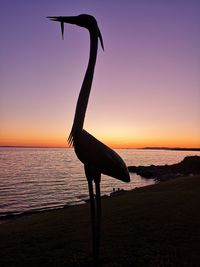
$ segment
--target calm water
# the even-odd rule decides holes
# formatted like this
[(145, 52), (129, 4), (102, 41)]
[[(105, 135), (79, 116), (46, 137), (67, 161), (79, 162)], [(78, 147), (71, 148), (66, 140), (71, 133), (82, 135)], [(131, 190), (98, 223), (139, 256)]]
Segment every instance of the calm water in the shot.
[[(87, 184), (83, 169), (83, 165), (78, 161), (74, 153), (73, 149), (28, 148), (0, 148), (0, 219), (9, 214), (15, 214), (27, 211), (34, 210), (57, 208), (62, 207), (67, 204), (71, 205), (73, 204), (84, 203), (84, 199), (88, 198)], [(170, 164), (178, 162), (183, 159), (186, 155), (200, 155), (200, 152), (180, 151), (150, 150), (128, 149), (118, 149), (117, 151), (125, 161), (127, 165), (140, 165), (163, 164)], [(131, 183), (125, 184), (112, 178), (103, 175), (101, 184), (102, 194), (110, 194), (113, 188), (121, 188), (128, 190), (135, 188), (152, 184), (154, 180), (149, 180), (143, 179), (135, 174), (131, 174)]]

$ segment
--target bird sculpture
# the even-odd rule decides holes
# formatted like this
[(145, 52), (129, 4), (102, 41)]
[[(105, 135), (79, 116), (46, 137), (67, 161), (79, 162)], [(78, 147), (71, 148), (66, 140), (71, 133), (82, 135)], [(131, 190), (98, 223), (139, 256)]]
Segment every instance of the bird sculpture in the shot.
[[(98, 38), (104, 51), (103, 39), (96, 20), (93, 16), (86, 14), (82, 14), (77, 16), (65, 16), (47, 17), (52, 20), (60, 22), (61, 26), (62, 38), (64, 33), (64, 23), (74, 24), (87, 29), (90, 35), (90, 49), (89, 60), (86, 71), (77, 102), (73, 125), (68, 140), (69, 144), (73, 146), (76, 154), (78, 158), (84, 165), (85, 174), (87, 179), (90, 199), (91, 218), (93, 243), (93, 255), (95, 263), (97, 264), (99, 260), (100, 241), (101, 219), (101, 197), (100, 190), (101, 174), (104, 174), (125, 182), (130, 182), (130, 177), (126, 165), (120, 156), (113, 150), (98, 140), (85, 130), (83, 128), (86, 111), (87, 107), (92, 84), (98, 49)], [(94, 182), (96, 194), (94, 198), (93, 182)]]

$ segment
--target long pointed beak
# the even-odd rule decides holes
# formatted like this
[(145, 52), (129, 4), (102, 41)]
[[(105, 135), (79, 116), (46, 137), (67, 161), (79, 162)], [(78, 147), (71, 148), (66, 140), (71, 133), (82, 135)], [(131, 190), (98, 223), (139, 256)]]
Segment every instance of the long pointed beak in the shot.
[(61, 25), (61, 29), (62, 39), (64, 39), (64, 23), (75, 24), (76, 24), (76, 17), (74, 16), (53, 16), (53, 17), (51, 16), (46, 17), (53, 21), (57, 21), (60, 22)]

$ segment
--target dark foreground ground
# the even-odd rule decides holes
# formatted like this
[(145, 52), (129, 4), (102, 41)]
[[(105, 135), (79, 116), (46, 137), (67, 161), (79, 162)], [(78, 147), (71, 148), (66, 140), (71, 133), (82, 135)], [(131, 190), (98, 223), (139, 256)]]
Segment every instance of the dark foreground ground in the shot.
[[(181, 178), (125, 193), (124, 195), (103, 200), (103, 226), (102, 233), (101, 266), (153, 266), (151, 267), (162, 266), (200, 266), (200, 176)], [(62, 210), (47, 212), (19, 218), (15, 220), (0, 225), (0, 267), (16, 267), (21, 266), (36, 267), (43, 266), (82, 266), (87, 267), (92, 266), (90, 221), (89, 210), (89, 204), (66, 208)]]

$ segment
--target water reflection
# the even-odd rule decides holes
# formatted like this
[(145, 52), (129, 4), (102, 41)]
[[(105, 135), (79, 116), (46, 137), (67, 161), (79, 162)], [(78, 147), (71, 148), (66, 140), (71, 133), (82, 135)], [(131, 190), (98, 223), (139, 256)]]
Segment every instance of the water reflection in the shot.
[[(82, 203), (88, 194), (87, 189), (87, 183), (83, 169), (83, 165), (79, 162), (74, 153), (73, 149), (17, 148), (0, 148), (0, 215), (9, 212), (17, 212), (26, 211), (34, 209), (58, 207), (68, 204), (73, 204)], [(191, 155), (200, 154), (200, 152), (152, 150), (121, 149), (117, 151), (122, 157), (128, 165), (172, 164), (181, 160), (187, 155)], [(154, 183), (153, 179), (149, 180), (143, 179), (137, 175), (131, 174), (131, 182), (127, 184), (107, 176), (102, 175), (102, 180), (101, 184), (102, 194), (110, 194), (113, 188), (121, 188), (128, 190), (138, 187), (145, 186)]]

